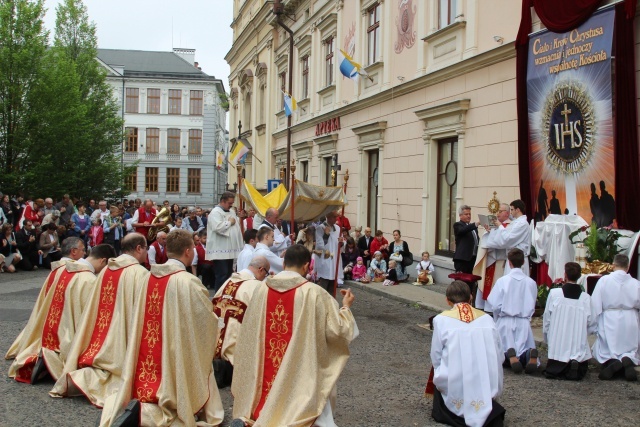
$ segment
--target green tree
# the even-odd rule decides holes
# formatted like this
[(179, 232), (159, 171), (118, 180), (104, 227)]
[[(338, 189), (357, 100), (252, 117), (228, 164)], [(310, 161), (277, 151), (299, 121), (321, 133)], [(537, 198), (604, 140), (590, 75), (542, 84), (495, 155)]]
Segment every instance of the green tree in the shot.
[[(122, 186), (124, 176), (131, 172), (131, 168), (122, 168), (121, 163), (121, 152), (123, 140), (123, 122), (119, 114), (119, 107), (113, 96), (113, 91), (106, 79), (106, 71), (97, 61), (97, 41), (95, 24), (90, 22), (86, 7), (81, 0), (64, 0), (56, 9), (57, 15), (53, 49), (59, 57), (59, 61), (68, 60), (73, 63), (78, 80), (78, 88), (84, 119), (77, 122), (77, 131), (73, 132), (74, 151), (81, 150), (82, 154), (79, 159), (74, 159), (72, 166), (78, 180), (80, 195), (87, 197), (99, 197), (107, 194), (115, 195)], [(74, 188), (69, 188), (70, 192), (74, 193)]]
[(38, 112), (33, 108), (34, 98), (32, 89), (38, 86), (49, 33), (44, 29), (42, 20), (44, 13), (42, 0), (35, 1), (19, 0), (0, 0), (0, 185), (4, 192), (16, 193), (26, 188), (26, 184), (24, 171), (30, 168), (31, 159), (29, 158), (27, 148), (33, 145), (30, 125)]

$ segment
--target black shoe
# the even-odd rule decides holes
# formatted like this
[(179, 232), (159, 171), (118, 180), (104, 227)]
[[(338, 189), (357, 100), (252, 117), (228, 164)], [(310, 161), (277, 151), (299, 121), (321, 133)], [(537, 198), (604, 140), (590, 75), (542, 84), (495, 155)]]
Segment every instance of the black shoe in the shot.
[(624, 368), (623, 364), (618, 360), (612, 360), (605, 368), (604, 364), (600, 372), (599, 377), (600, 380), (611, 380), (615, 374)]
[(136, 399), (132, 399), (128, 404), (125, 409), (123, 414), (116, 418), (116, 419), (112, 425), (112, 427), (137, 427), (140, 425), (141, 409), (140, 402)]
[(532, 374), (536, 372), (537, 370), (538, 353), (537, 349), (531, 349), (529, 358), (529, 362), (527, 364), (525, 368), (525, 373), (528, 374)]
[(578, 376), (579, 362), (575, 360), (571, 360), (569, 370), (566, 375), (566, 379), (569, 380), (577, 381), (578, 380)]
[(44, 378), (49, 375), (49, 373), (41, 353), (38, 358), (32, 371), (31, 382), (32, 386), (38, 382)]
[[(509, 360), (510, 366), (513, 372), (517, 374), (518, 374), (522, 373), (523, 369), (523, 367), (521, 363), (517, 357), (515, 351), (515, 349), (511, 348), (507, 350), (507, 354), (506, 355)], [(516, 360), (514, 361), (511, 359), (515, 358)]]
[(628, 357), (623, 357), (621, 362), (624, 368), (625, 372), (625, 379), (628, 381), (637, 381), (637, 374), (635, 370), (635, 366), (632, 360)]
[(240, 419), (235, 419), (230, 423), (229, 427), (246, 427), (246, 426), (245, 422)]

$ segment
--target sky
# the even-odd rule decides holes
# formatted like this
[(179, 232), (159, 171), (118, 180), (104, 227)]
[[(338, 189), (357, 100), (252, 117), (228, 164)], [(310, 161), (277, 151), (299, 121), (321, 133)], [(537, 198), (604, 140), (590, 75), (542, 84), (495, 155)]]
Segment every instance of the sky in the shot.
[[(232, 46), (232, 31), (230, 27), (233, 17), (233, 0), (83, 0), (87, 7), (90, 20), (97, 24), (98, 48), (103, 48), (160, 51), (171, 51), (173, 47), (191, 48), (196, 49), (195, 58), (204, 72), (222, 80), (227, 91), (229, 91), (228, 84), (229, 66), (223, 58)], [(45, 17), (45, 26), (51, 31), (50, 38), (52, 42), (56, 16), (55, 9), (61, 0), (45, 0), (45, 6), (48, 10)]]

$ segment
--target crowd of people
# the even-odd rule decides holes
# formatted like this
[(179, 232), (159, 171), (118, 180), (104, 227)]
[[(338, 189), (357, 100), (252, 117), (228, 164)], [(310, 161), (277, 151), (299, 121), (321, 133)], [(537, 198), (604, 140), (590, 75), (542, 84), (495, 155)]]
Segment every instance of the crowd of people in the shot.
[[(338, 285), (348, 278), (383, 278), (384, 284), (394, 284), (406, 277), (414, 257), (397, 229), (390, 244), (378, 230), (372, 238), (370, 228), (356, 228), (352, 236), (345, 216), (333, 211), (316, 222), (295, 227), (280, 219), (277, 209), (268, 209), (263, 216), (234, 209), (235, 194), (226, 192), (207, 217), (188, 207), (183, 217), (171, 206), (173, 225), (167, 232), (169, 220), (161, 216), (150, 200), (139, 204), (131, 216), (131, 232), (119, 234), (119, 255), (112, 243), (98, 243), (99, 230), (56, 240), (53, 227), (42, 232), (48, 256), (55, 247), (59, 253), (42, 288), (28, 322), (5, 356), (13, 361), (8, 375), (20, 382), (35, 384), (47, 375), (54, 379), (51, 397), (83, 396), (102, 410), (100, 425), (221, 425), (225, 415), (218, 389), (232, 386), (234, 427), (257, 425), (334, 425), (336, 383), (349, 357), (349, 344), (360, 334), (351, 310), (355, 297), (349, 289), (341, 289), (342, 305), (337, 304)], [(513, 220), (509, 226), (502, 214), (493, 228), (470, 222), (470, 207), (462, 206), (455, 238), (468, 239), (471, 247), (453, 258), (463, 275), (477, 266), (478, 258), (505, 259), (504, 271), (477, 288), (459, 279), (449, 285), (445, 295), (451, 309), (433, 317), (431, 356), (433, 368), (426, 391), (434, 397), (432, 417), (437, 421), (452, 425), (502, 425), (506, 411), (495, 400), (503, 390), (503, 368), (534, 375), (540, 363), (530, 324), (538, 288), (528, 276), (526, 240), (518, 224), (526, 220), (524, 203), (517, 200), (508, 205)], [(575, 283), (580, 275), (579, 265), (569, 262), (565, 267), (565, 285), (550, 292), (544, 316), (544, 335), (550, 349), (545, 375), (554, 379), (581, 380), (592, 356), (601, 364), (600, 379), (609, 380), (620, 374), (631, 382), (637, 379), (635, 368), (640, 358), (640, 283), (628, 274), (629, 258), (618, 253), (613, 262), (615, 272), (601, 279), (591, 297)], [(106, 203), (97, 204), (103, 235), (118, 227)], [(426, 283), (434, 268), (426, 251), (415, 269)], [(75, 225), (92, 219), (82, 206), (70, 216)], [(597, 334), (593, 351), (588, 347), (587, 334)], [(469, 369), (468, 355), (472, 353), (475, 361)], [(207, 287), (215, 292), (212, 300)]]
[[(18, 270), (29, 271), (41, 268), (50, 269), (51, 263), (61, 259), (61, 245), (67, 237), (77, 237), (82, 239), (87, 249), (106, 243), (114, 247), (117, 255), (121, 253), (121, 240), (129, 233), (136, 231), (147, 233), (150, 225), (139, 224), (140, 210), (145, 211), (154, 218), (163, 207), (170, 211), (171, 225), (161, 223), (153, 226), (161, 230), (166, 225), (166, 232), (181, 228), (194, 233), (202, 231), (207, 225), (208, 211), (197, 206), (181, 207), (166, 200), (159, 206), (148, 200), (143, 203), (141, 199), (129, 200), (108, 204), (106, 200), (84, 202), (66, 195), (56, 204), (52, 198), (26, 199), (20, 196), (13, 197), (0, 193), (0, 232), (3, 236), (0, 240), (0, 272), (14, 273)], [(155, 263), (152, 258), (149, 263)]]

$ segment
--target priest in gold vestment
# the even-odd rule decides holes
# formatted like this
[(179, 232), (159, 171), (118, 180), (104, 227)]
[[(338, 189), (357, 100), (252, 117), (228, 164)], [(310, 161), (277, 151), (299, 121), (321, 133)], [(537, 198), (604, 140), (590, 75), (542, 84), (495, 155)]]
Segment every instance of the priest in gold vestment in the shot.
[(118, 392), (107, 397), (100, 422), (100, 426), (121, 425), (164, 426), (217, 426), (223, 421), (224, 413), (218, 389), (214, 379), (212, 362), (214, 354), (218, 320), (213, 311), (213, 307), (206, 289), (198, 278), (187, 271), (185, 266), (191, 266), (194, 256), (194, 245), (191, 233), (185, 230), (173, 230), (167, 237), (166, 247), (169, 260), (164, 264), (152, 265), (148, 281), (143, 284), (134, 313), (134, 317), (128, 347), (122, 367), (123, 375), (122, 385)]
[(214, 306), (214, 312), (218, 318), (218, 335), (214, 360), (214, 367), (217, 385), (221, 388), (230, 385), (232, 380), (235, 350), (238, 336), (242, 325), (243, 319), (255, 291), (259, 287), (264, 285), (264, 280), (270, 269), (270, 264), (264, 256), (254, 256), (247, 268), (233, 274), (216, 293), (212, 301)]
[[(473, 274), (483, 277), (478, 282), (478, 291), (475, 298), (475, 307), (488, 312), (492, 312), (490, 305), (486, 302), (496, 281), (504, 275), (505, 268), (507, 257), (507, 250), (499, 248), (485, 248), (484, 243), (486, 239), (487, 230), (481, 227), (478, 231), (480, 242), (477, 250), (477, 254)], [(497, 222), (495, 224), (496, 227), (507, 228), (510, 223), (510, 208), (508, 204), (502, 202), (496, 215)]]
[(133, 312), (142, 287), (146, 282), (149, 273), (141, 264), (146, 262), (147, 252), (146, 237), (138, 233), (130, 233), (122, 241), (121, 247), (123, 254), (119, 257), (110, 259), (108, 265), (99, 275), (68, 355), (63, 373), (49, 394), (53, 397), (75, 396), (84, 395), (95, 406), (102, 407), (107, 396), (117, 391), (122, 383), (122, 367), (127, 347), (127, 339), (133, 319)]
[(82, 258), (77, 261), (67, 263), (60, 275), (47, 294), (42, 308), (38, 314), (38, 323), (43, 327), (31, 331), (28, 337), (24, 337), (26, 345), (16, 357), (9, 370), (9, 376), (21, 382), (34, 384), (43, 374), (49, 373), (55, 381), (62, 375), (63, 367), (84, 310), (95, 284), (95, 274), (100, 272), (106, 265), (109, 258), (116, 255), (114, 249), (109, 245), (103, 244), (93, 248), (88, 258)]
[(28, 345), (34, 330), (38, 331), (42, 329), (45, 317), (38, 317), (40, 311), (45, 304), (47, 294), (54, 283), (56, 283), (64, 269), (65, 264), (70, 261), (76, 261), (82, 258), (85, 252), (85, 247), (84, 243), (81, 239), (74, 237), (70, 237), (65, 240), (61, 248), (62, 257), (60, 261), (52, 262), (51, 267), (51, 272), (47, 277), (37, 299), (27, 324), (12, 344), (5, 356), (7, 360), (13, 359)]
[(349, 344), (357, 334), (357, 327), (350, 308), (355, 296), (348, 290), (343, 290), (343, 307), (339, 308), (338, 303), (327, 291), (305, 279), (311, 258), (310, 252), (303, 245), (293, 245), (286, 250), (284, 258), (284, 271), (266, 280), (266, 285), (256, 289), (243, 322), (236, 348), (232, 393), (235, 399), (233, 409), (234, 420), (232, 426), (245, 425), (274, 427), (291, 426), (333, 425), (333, 412), (335, 408), (336, 383), (349, 357)]

